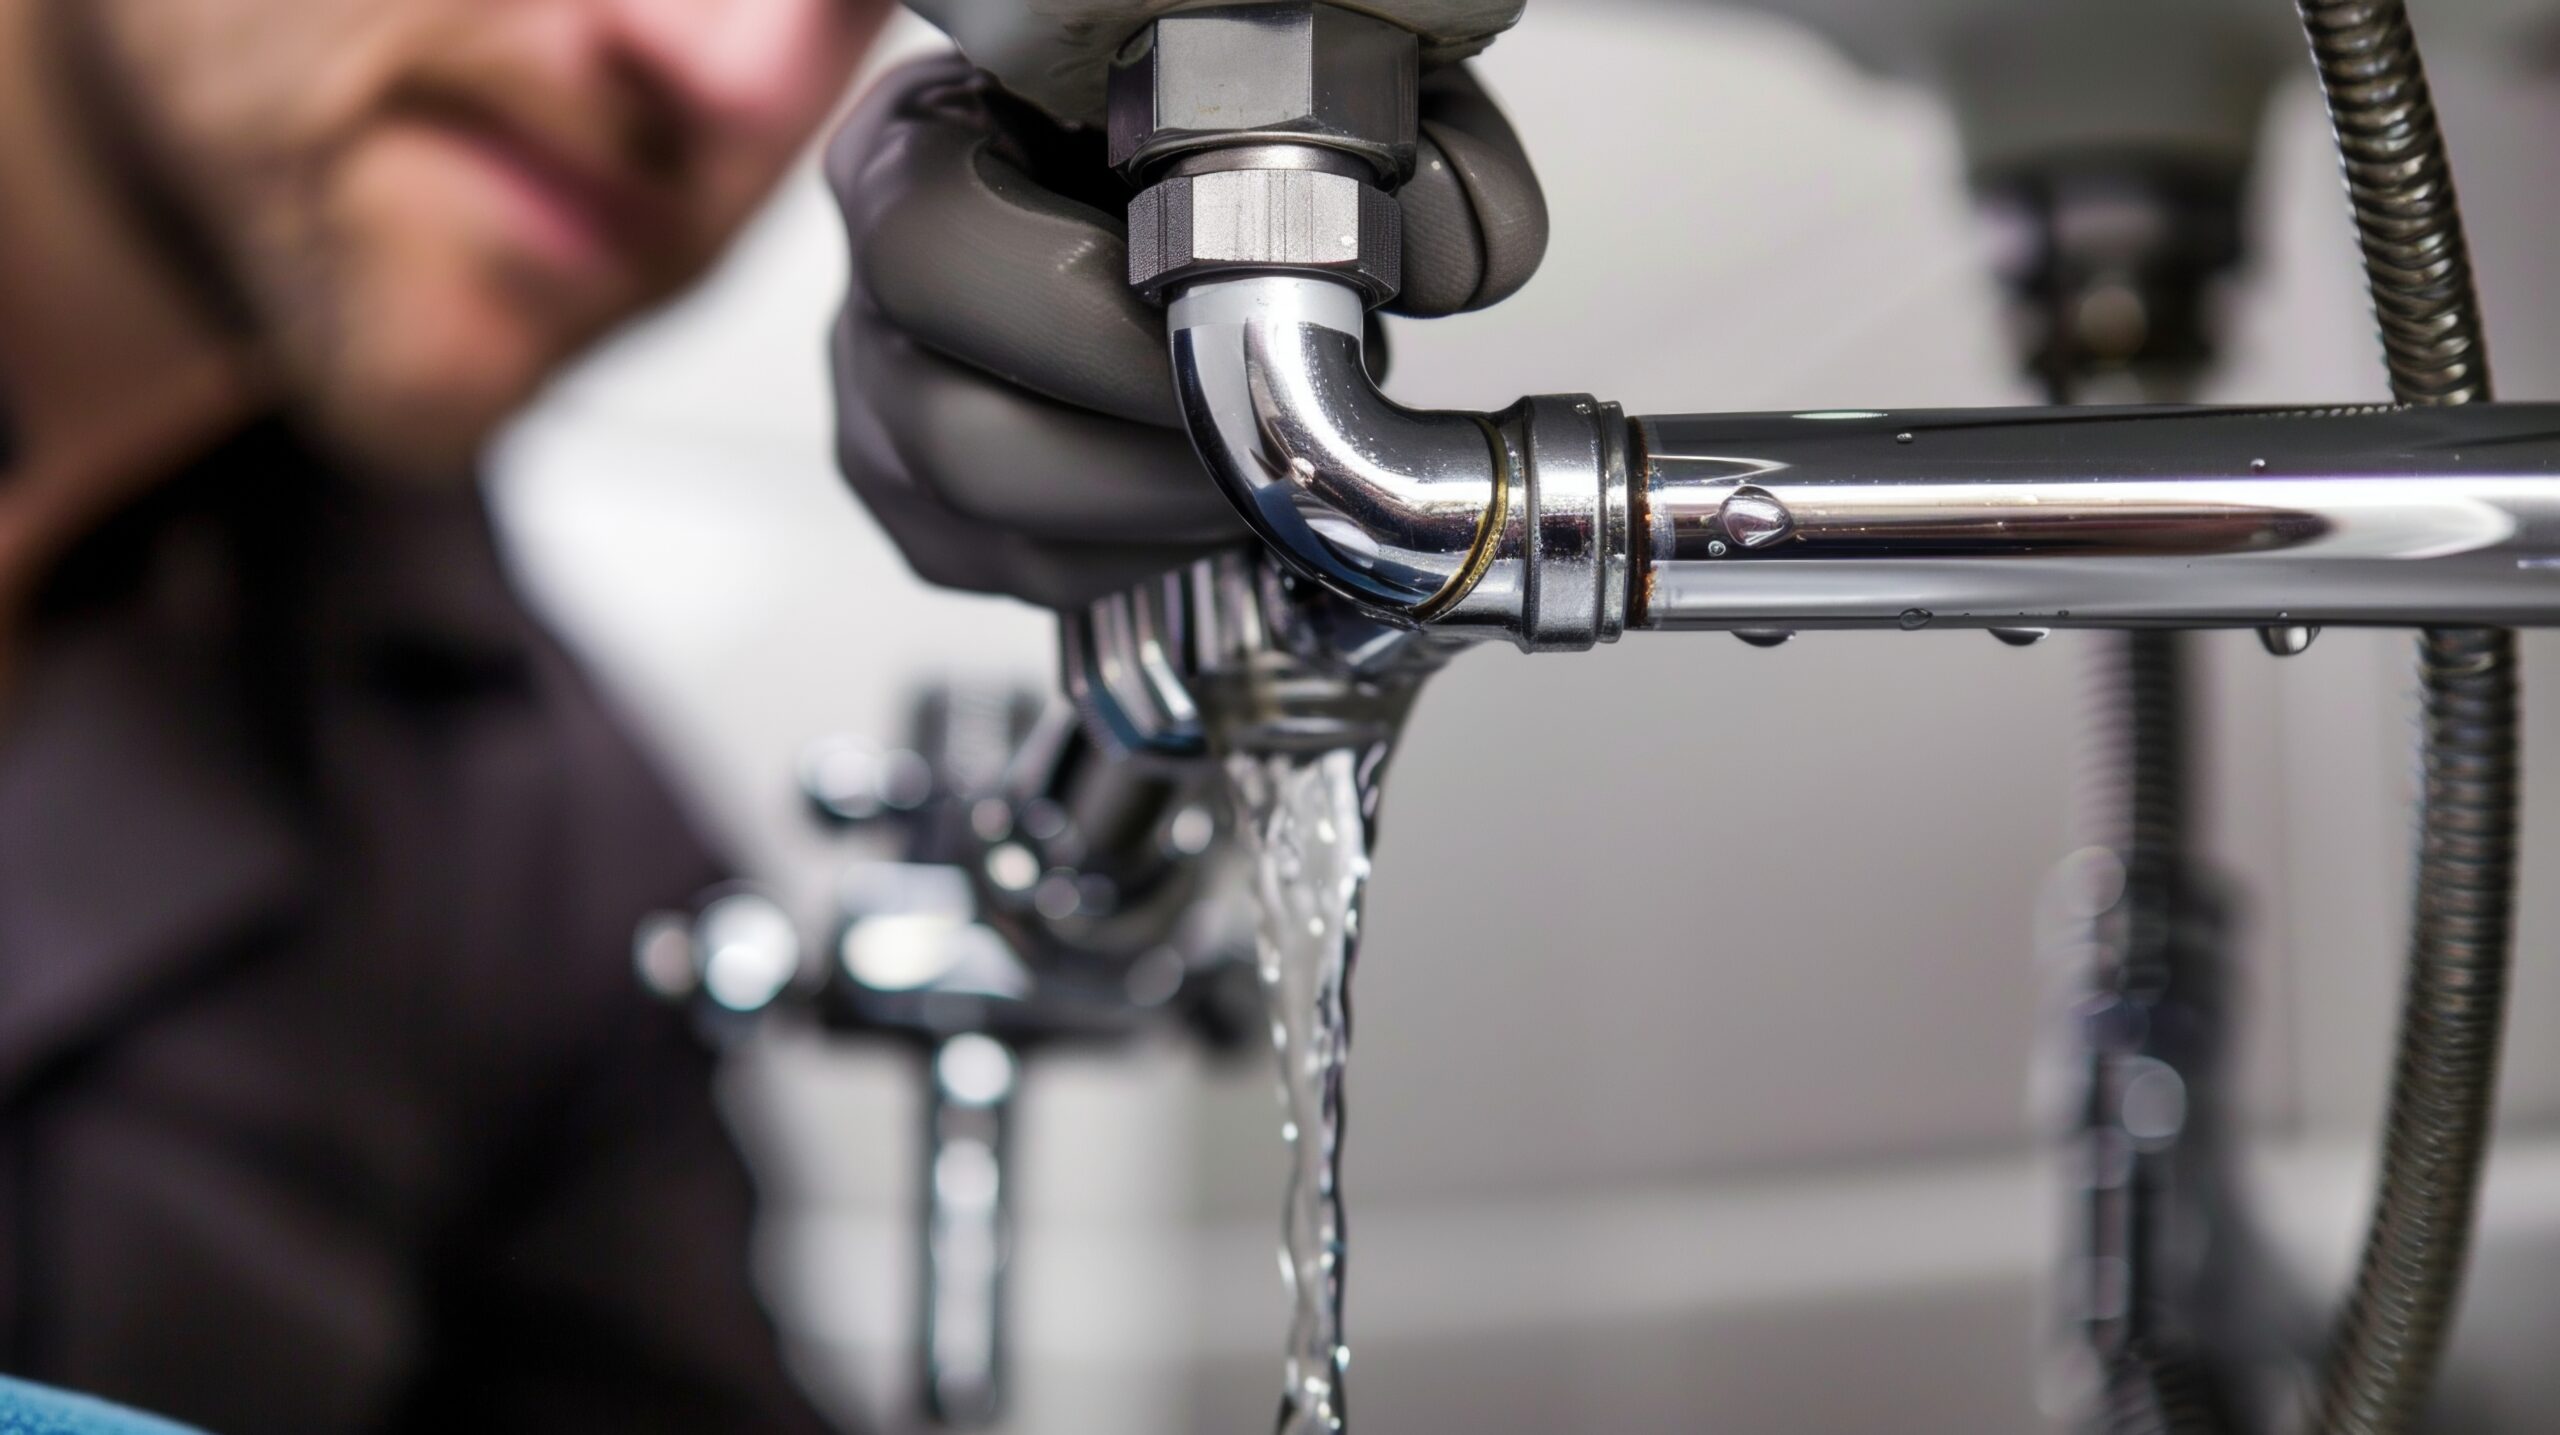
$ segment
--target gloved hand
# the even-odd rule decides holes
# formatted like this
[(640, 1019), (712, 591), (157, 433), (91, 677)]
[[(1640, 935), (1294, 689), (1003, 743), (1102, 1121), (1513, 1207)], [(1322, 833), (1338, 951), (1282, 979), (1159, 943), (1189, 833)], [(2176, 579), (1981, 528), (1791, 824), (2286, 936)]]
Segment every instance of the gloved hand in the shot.
[[(1011, 594), (1053, 607), (1076, 607), (1245, 537), (1243, 524), (1198, 463), (1178, 422), (1162, 313), (1129, 291), (1123, 213), (1131, 190), (1107, 165), (1100, 131), (1063, 126), (953, 56), (918, 62), (882, 79), (831, 144), (826, 171), (848, 222), (852, 283), (833, 339), (841, 465), (921, 577), (944, 586)], [(1548, 219), (1533, 172), (1507, 121), (1463, 66), (1445, 66), (1423, 77), (1417, 177), (1402, 190), (1404, 291), (1390, 308), (1420, 317), (1489, 306), (1525, 284), (1545, 251)]]

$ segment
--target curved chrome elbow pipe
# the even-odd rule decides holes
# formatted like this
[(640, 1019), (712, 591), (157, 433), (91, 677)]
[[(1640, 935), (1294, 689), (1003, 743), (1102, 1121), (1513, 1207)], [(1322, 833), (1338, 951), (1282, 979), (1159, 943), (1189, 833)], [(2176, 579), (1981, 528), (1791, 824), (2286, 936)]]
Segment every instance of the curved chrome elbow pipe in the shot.
[(1464, 414), (1407, 411), (1378, 393), (1362, 362), (1364, 307), (1356, 290), (1323, 278), (1273, 276), (1204, 283), (1186, 290), (1170, 306), (1169, 325), (1179, 398), (1200, 456), (1265, 539), (1329, 586), (1371, 607), (1423, 620), (1467, 587), (1473, 557), (1505, 497), (1498, 444), (1487, 422)]
[(1500, 416), (1406, 410), (1380, 393), (1363, 364), (1364, 305), (1357, 290), (1328, 278), (1272, 273), (1198, 283), (1182, 291), (1169, 307), (1172, 359), (1182, 410), (1201, 459), (1261, 538), (1293, 568), (1374, 614), (1401, 624), (1508, 634), (1531, 648), (1576, 648), (1614, 639), (1624, 629), (1631, 553), (1623, 417), (1614, 407), (1579, 397), (1530, 399)]

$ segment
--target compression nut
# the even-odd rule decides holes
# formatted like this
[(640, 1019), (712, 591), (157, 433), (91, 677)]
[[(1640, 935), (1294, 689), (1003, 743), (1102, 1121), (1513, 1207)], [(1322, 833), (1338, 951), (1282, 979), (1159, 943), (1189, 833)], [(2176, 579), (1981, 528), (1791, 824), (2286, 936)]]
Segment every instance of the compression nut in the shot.
[(1175, 175), (1138, 194), (1128, 209), (1128, 251), (1131, 287), (1150, 302), (1162, 302), (1178, 284), (1234, 273), (1280, 271), (1325, 275), (1354, 284), (1371, 307), (1391, 299), (1401, 285), (1401, 211), (1391, 196), (1358, 178), (1310, 169), (1240, 169)]
[(1108, 105), (1109, 160), (1135, 180), (1176, 156), (1202, 149), (1273, 143), (1313, 145), (1355, 156), (1391, 186), (1411, 175), (1417, 151), (1419, 45), (1415, 34), (1385, 20), (1309, 0), (1265, 0), (1261, 3), (1182, 11), (1157, 17), (1114, 62)]

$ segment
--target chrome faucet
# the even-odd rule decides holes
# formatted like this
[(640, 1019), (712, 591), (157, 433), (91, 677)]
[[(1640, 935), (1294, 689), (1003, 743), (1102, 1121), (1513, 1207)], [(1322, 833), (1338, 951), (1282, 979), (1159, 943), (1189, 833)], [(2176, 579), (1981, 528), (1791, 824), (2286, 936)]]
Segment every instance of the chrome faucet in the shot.
[(669, 999), (689, 1002), (707, 1024), (733, 1033), (780, 1016), (854, 1037), (888, 1037), (914, 1052), (924, 1099), (918, 1226), (917, 1388), (923, 1415), (939, 1428), (979, 1429), (999, 1419), (1005, 1404), (1007, 1297), (1018, 1170), (1011, 1161), (1015, 1103), (1025, 1065), (1046, 1051), (1126, 1042), (1171, 1026), (1219, 1052), (1240, 1052), (1263, 1031), (1250, 953), (1250, 915), (1218, 839), (1222, 816), (1197, 769), (1116, 761), (1090, 741), (1073, 708), (1017, 690), (941, 687), (924, 694), (905, 748), (837, 736), (810, 746), (800, 776), (812, 814), (830, 828), (890, 839), (894, 856), (849, 862), (837, 873), (823, 939), (811, 941), (776, 899), (743, 885), (714, 892), (691, 918), (664, 913), (643, 924), (634, 951), (642, 979)]

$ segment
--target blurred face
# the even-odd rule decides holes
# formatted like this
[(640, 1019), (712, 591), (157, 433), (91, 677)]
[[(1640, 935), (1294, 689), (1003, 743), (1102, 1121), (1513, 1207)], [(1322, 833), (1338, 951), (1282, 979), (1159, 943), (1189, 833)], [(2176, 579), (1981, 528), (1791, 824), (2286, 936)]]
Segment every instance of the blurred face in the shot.
[(893, 0), (65, 0), (74, 23), (96, 26), (89, 39), (147, 159), (133, 181), (172, 203), (205, 243), (300, 401), (327, 434), (361, 459), (407, 473), (464, 473), (491, 430), (560, 364), (608, 328), (681, 288), (706, 268), (830, 110)]

